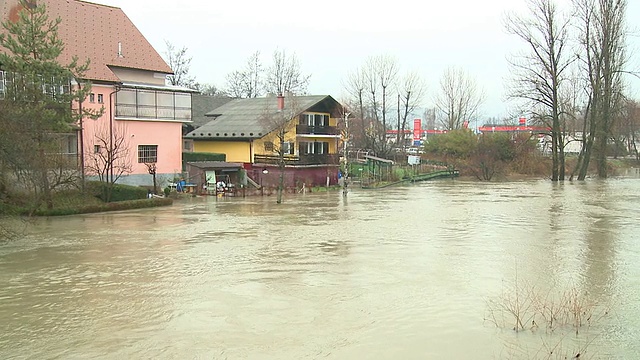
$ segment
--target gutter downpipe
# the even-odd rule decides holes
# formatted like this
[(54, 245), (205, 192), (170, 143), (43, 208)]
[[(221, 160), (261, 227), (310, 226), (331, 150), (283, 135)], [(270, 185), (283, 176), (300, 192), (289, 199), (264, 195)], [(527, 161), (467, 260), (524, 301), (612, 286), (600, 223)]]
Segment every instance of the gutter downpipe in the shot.
[[(86, 180), (85, 176), (84, 147), (84, 126), (83, 121), (84, 117), (83, 112), (83, 106), (82, 106), (84, 99), (79, 99), (79, 117), (80, 115), (79, 123), (80, 129), (79, 133), (80, 153), (80, 157), (81, 183), (81, 189), (84, 194), (85, 188), (85, 184)], [(81, 80), (77, 80), (78, 84), (78, 88), (81, 93), (82, 91), (82, 87)]]
[(115, 90), (110, 93), (109, 96), (110, 120), (109, 118), (109, 143), (108, 158), (107, 158), (109, 170), (108, 177), (108, 183), (112, 184), (114, 179), (113, 170), (113, 124), (115, 115), (115, 111), (116, 107), (113, 101), (113, 95), (119, 92), (122, 87), (122, 83), (115, 83)]

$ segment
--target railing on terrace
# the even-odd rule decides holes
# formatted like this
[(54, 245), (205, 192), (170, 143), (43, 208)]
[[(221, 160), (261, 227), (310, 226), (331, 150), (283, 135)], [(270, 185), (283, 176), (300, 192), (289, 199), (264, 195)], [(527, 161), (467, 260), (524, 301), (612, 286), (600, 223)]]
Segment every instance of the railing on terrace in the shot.
[(117, 104), (116, 107), (116, 117), (126, 117), (144, 119), (180, 120), (191, 120), (191, 108), (187, 107), (163, 106), (149, 106)]
[[(286, 155), (284, 159), (286, 165), (338, 165), (341, 157), (337, 154), (308, 154), (306, 155)], [(254, 155), (254, 163), (269, 164), (279, 164), (279, 155)]]
[(322, 126), (300, 125), (296, 125), (296, 133), (300, 135), (339, 135), (340, 133), (339, 128), (332, 126)]

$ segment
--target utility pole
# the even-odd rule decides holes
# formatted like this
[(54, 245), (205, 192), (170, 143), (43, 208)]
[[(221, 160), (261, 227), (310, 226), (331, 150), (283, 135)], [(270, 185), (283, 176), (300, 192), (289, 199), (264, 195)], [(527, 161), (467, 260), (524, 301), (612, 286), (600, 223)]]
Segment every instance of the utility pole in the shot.
[(348, 142), (349, 138), (348, 123), (348, 118), (351, 113), (345, 112), (344, 115), (345, 127), (343, 143), (343, 154), (344, 162), (343, 185), (343, 196), (347, 197), (348, 189), (348, 184), (347, 184), (349, 172), (348, 169), (349, 164), (348, 163)]

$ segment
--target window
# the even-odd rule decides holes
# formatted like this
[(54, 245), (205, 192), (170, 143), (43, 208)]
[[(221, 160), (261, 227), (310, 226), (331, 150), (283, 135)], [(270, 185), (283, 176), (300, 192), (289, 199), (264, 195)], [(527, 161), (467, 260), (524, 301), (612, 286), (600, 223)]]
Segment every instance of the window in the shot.
[(328, 142), (300, 142), (299, 149), (301, 155), (307, 155), (314, 154), (318, 155), (323, 154), (328, 154), (329, 144)]
[[(69, 79), (64, 77), (52, 77), (50, 78), (39, 75), (31, 76), (24, 76), (19, 73), (11, 73), (4, 71), (0, 71), (0, 100), (6, 96), (7, 89), (7, 85), (11, 86), (14, 92), (18, 92), (29, 89), (40, 88), (43, 94), (55, 99), (58, 95), (65, 94), (69, 94), (71, 90)], [(23, 98), (26, 96), (20, 96)]]
[(318, 127), (325, 127), (329, 125), (329, 115), (323, 114), (302, 114), (300, 120), (300, 124), (303, 125)]
[(294, 145), (296, 145), (292, 142), (284, 142), (283, 145), (283, 154), (287, 154), (290, 155), (294, 154)]
[(142, 107), (151, 106), (155, 106), (156, 104), (156, 93), (152, 91), (148, 91), (140, 90), (137, 93), (137, 102), (138, 106), (144, 106)]
[(274, 146), (273, 142), (265, 142), (264, 145), (264, 150), (267, 152), (273, 152), (274, 150)]
[(311, 114), (302, 114), (301, 116), (300, 123), (301, 125), (305, 125), (312, 126), (313, 124), (313, 115)]
[(314, 116), (314, 126), (319, 127), (324, 127), (328, 125), (328, 120), (329, 116), (328, 115), (316, 114)]
[(94, 153), (100, 153), (101, 149), (101, 146), (99, 145), (94, 145)]
[(156, 163), (157, 161), (157, 150), (158, 146), (156, 145), (139, 145), (138, 148), (138, 163)]
[(122, 117), (148, 119), (177, 120), (191, 120), (191, 93), (185, 93), (126, 88), (117, 92), (115, 96), (116, 108), (116, 117)]
[(123, 89), (116, 93), (116, 101), (118, 105), (136, 105), (136, 90), (124, 89)]
[(328, 143), (326, 142), (314, 142), (314, 153), (317, 154), (327, 154), (328, 152)]
[(95, 95), (94, 93), (90, 93), (89, 96), (89, 101), (90, 103), (94, 103), (95, 101)]
[(98, 103), (102, 104), (103, 102), (104, 104), (103, 94), (99, 94), (98, 93), (97, 98)]

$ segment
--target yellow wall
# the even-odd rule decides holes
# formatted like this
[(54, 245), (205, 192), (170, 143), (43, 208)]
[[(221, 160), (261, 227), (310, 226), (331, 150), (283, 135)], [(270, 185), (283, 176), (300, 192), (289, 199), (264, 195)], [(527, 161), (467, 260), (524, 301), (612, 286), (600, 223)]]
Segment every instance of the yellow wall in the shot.
[(226, 162), (240, 162), (247, 163), (251, 162), (250, 145), (250, 141), (238, 141), (234, 142), (228, 141), (199, 141), (195, 140), (193, 146), (194, 152), (222, 153), (226, 154)]
[[(258, 155), (276, 155), (276, 152), (266, 151), (264, 146), (265, 142), (272, 142), (275, 146), (279, 146), (279, 140), (277, 136), (277, 131), (274, 131), (261, 138), (254, 141), (254, 153)], [(297, 150), (296, 135), (296, 126), (298, 122), (296, 118), (287, 125), (287, 130), (285, 134), (285, 142), (294, 142)]]
[[(298, 153), (299, 142), (312, 142), (316, 141), (321, 142), (329, 142), (329, 153), (334, 154), (338, 153), (337, 148), (337, 141), (338, 137), (310, 137), (298, 138), (296, 135), (296, 127), (299, 123), (299, 117), (297, 117), (287, 125), (287, 131), (285, 135), (285, 142), (293, 142), (295, 147), (295, 153)], [(277, 147), (279, 142), (275, 131), (268, 134), (262, 138), (254, 140), (254, 153), (258, 155), (276, 155), (276, 152), (265, 152), (264, 147), (264, 142), (272, 142)], [(337, 126), (337, 119), (330, 117), (329, 120), (329, 126)], [(303, 114), (319, 114), (328, 115), (327, 113), (307, 112)]]

